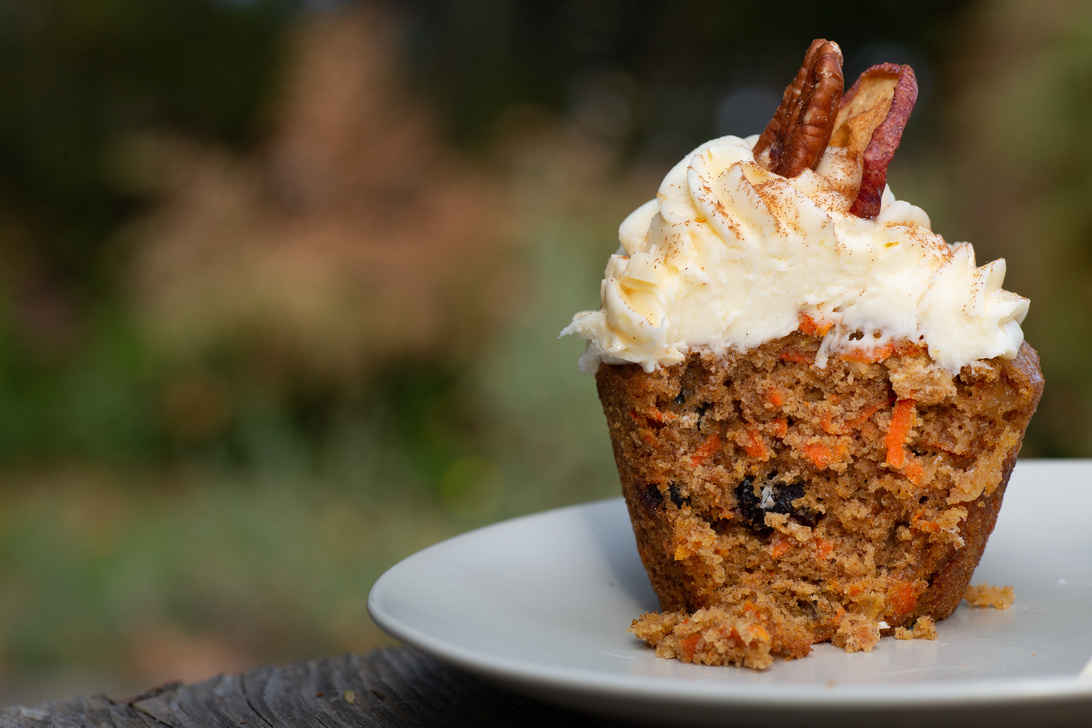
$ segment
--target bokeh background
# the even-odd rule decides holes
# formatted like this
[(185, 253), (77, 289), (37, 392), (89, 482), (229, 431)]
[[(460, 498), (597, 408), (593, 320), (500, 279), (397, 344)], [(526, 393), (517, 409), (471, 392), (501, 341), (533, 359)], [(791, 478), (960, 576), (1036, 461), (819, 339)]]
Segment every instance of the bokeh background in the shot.
[(922, 93), (888, 180), (898, 195), (925, 208), (948, 241), (973, 241), (980, 260), (1008, 259), (1007, 287), (1033, 299), (1024, 331), (1041, 353), (1048, 388), (1024, 446), (1026, 457), (1092, 456), (1092, 246), (1092, 6), (1078, 1), (821, 4), (503, 0), (352, 2), (285, 0), (4, 0), (0, 4), (0, 704), (29, 703), (99, 690), (121, 697), (154, 684), (385, 644), (363, 608), (372, 581), (397, 560), (440, 539), (498, 519), (615, 494), (614, 464), (591, 378), (576, 371), (581, 342), (556, 337), (574, 311), (598, 306), (598, 281), (623, 215), (653, 195), (660, 178), (685, 152), (715, 134), (760, 132), (814, 36), (841, 42), (849, 80), (875, 61), (911, 62)]

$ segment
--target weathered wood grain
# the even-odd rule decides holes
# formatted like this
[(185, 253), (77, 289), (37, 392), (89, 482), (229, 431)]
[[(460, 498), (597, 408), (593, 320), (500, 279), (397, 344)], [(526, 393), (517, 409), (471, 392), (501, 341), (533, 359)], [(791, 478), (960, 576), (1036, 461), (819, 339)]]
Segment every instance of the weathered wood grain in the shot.
[(583, 716), (531, 700), (484, 682), (408, 648), (390, 648), (359, 655), (348, 654), (274, 667), (268, 666), (237, 675), (221, 675), (200, 683), (188, 685), (172, 683), (123, 701), (100, 695), (52, 702), (32, 707), (19, 706), (0, 710), (0, 728), (286, 728), (301, 727), (338, 728), (376, 728), (502, 726), (538, 727), (602, 725)]

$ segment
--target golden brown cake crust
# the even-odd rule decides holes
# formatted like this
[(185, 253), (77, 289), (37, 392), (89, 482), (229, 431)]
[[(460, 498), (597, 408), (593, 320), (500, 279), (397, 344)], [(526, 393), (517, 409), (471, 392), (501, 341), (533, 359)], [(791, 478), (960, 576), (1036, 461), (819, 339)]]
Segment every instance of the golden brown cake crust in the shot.
[(913, 626), (920, 618), (943, 619), (957, 607), (993, 528), (1011, 469), (1043, 386), (1036, 353), (1025, 342), (1014, 360), (996, 359), (965, 367), (955, 377), (934, 365), (926, 354), (911, 347), (875, 362), (831, 358), (822, 369), (814, 363), (820, 339), (798, 332), (743, 353), (694, 352), (681, 364), (648, 372), (635, 365), (601, 365), (596, 380), (610, 429), (617, 466), (640, 554), (664, 613), (639, 617), (633, 630), (664, 655), (690, 661), (763, 667), (776, 655), (801, 657), (817, 642), (832, 641), (850, 650), (870, 650), (881, 630)]

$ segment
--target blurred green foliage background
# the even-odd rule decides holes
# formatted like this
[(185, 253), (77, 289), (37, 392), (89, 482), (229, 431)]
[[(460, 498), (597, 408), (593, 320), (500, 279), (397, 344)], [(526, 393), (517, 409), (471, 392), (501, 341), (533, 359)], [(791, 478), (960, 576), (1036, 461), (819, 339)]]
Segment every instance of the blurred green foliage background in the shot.
[(80, 690), (122, 690), (384, 643), (363, 609), (368, 588), (381, 571), (424, 545), (496, 519), (615, 494), (613, 464), (592, 381), (575, 370), (581, 342), (555, 338), (574, 311), (598, 306), (598, 282), (622, 217), (653, 194), (661, 176), (684, 152), (716, 134), (760, 132), (812, 37), (834, 38), (845, 50), (847, 79), (879, 60), (912, 63), (923, 90), (889, 180), (898, 195), (927, 209), (942, 236), (975, 242), (980, 262), (1006, 257), (1009, 288), (1033, 299), (1024, 332), (1041, 353), (1048, 389), (1025, 443), (1025, 457), (1086, 457), (1092, 454), (1092, 389), (1086, 367), (1092, 347), (1092, 148), (1084, 131), (1092, 105), (1092, 10), (1078, 2), (925, 2), (828, 6), (792, 2), (772, 14), (768, 4), (413, 0), (396, 3), (281, 0), (3, 0), (0, 11), (0, 702), (32, 702)]

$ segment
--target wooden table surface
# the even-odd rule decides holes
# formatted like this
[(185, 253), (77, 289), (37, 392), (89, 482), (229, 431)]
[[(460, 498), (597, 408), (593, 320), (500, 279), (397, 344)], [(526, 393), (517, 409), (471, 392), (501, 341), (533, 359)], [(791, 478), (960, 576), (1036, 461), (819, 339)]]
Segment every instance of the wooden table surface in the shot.
[[(528, 728), (620, 728), (627, 724), (546, 704), (483, 682), (470, 675), (404, 646), (255, 669), (237, 675), (222, 675), (197, 684), (172, 683), (126, 699), (114, 699), (101, 695), (0, 709), (0, 728), (337, 728), (363, 726), (381, 728), (513, 727)], [(778, 715), (726, 711), (716, 722), (729, 726), (834, 726), (838, 728), (886, 726), (902, 728), (964, 728), (983, 725), (999, 728), (1092, 726), (1092, 712), (1086, 699), (1069, 702), (1004, 706), (991, 710), (938, 706), (936, 711), (907, 713), (884, 710), (882, 706), (852, 713), (805, 711)]]
[(573, 727), (617, 725), (535, 701), (488, 684), (409, 648), (399, 647), (376, 650), (362, 655), (350, 654), (257, 669), (237, 675), (222, 675), (197, 684), (168, 684), (134, 697), (118, 700), (99, 695), (51, 702), (31, 707), (19, 706), (0, 709), (0, 728), (42, 728), (54, 726), (69, 728), (140, 728), (245, 727), (249, 728), (340, 727), (455, 727), (470, 726)]

